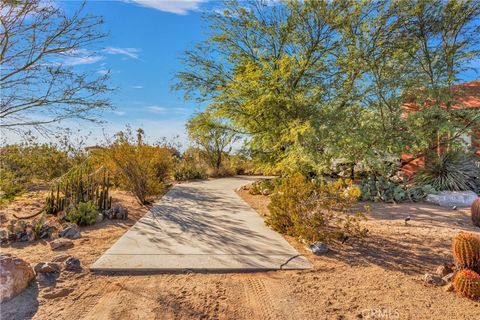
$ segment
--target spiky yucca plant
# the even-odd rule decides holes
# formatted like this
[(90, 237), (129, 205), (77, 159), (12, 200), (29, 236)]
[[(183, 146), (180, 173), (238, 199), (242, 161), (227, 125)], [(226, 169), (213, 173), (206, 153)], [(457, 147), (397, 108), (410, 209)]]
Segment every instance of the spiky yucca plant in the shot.
[(452, 246), (454, 259), (457, 266), (461, 268), (476, 268), (480, 267), (480, 238), (476, 235), (472, 233), (462, 231), (457, 234), (453, 240), (453, 244)]
[(453, 285), (457, 293), (465, 297), (473, 299), (480, 299), (480, 275), (472, 270), (466, 269), (458, 271), (453, 281)]
[(421, 185), (430, 185), (439, 191), (466, 191), (470, 190), (477, 191), (477, 181), (480, 176), (480, 169), (476, 164), (476, 156), (474, 155), (458, 151), (451, 151), (438, 156), (436, 155), (428, 157), (424, 167), (418, 171), (415, 177), (415, 182)]

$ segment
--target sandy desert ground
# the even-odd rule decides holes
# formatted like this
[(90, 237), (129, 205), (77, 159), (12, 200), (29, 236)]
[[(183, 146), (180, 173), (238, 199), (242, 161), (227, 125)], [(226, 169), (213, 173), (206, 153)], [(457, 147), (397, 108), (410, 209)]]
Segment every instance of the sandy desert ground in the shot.
[[(53, 284), (36, 283), (18, 296), (0, 305), (2, 319), (235, 319), (446, 319), (480, 319), (480, 303), (462, 298), (439, 287), (428, 286), (420, 279), (425, 272), (434, 272), (437, 266), (451, 261), (451, 238), (460, 230), (480, 231), (470, 225), (468, 209), (450, 210), (424, 204), (373, 204), (367, 225), (371, 235), (365, 243), (333, 244), (329, 253), (324, 256), (314, 256), (294, 239), (286, 239), (312, 262), (314, 269), (307, 271), (283, 271), (260, 273), (226, 274), (208, 274), (196, 273), (168, 274), (114, 275), (93, 273), (87, 268), (149, 209), (137, 205), (132, 197), (119, 191), (114, 198), (129, 208), (129, 220), (113, 220), (82, 229), (82, 238), (74, 240), (75, 247), (64, 251), (51, 251), (46, 241), (38, 241), (32, 244), (16, 244), (1, 248), (2, 252), (13, 253), (32, 264), (47, 261), (59, 254), (69, 254), (79, 258), (83, 266), (82, 272), (63, 271)], [(249, 195), (247, 191), (240, 191), (240, 195), (261, 214), (267, 214), (268, 197)], [(25, 208), (35, 207), (37, 198), (33, 196), (21, 205)], [(8, 216), (19, 205), (15, 203), (0, 210)], [(409, 215), (413, 218), (405, 227), (404, 218)]]

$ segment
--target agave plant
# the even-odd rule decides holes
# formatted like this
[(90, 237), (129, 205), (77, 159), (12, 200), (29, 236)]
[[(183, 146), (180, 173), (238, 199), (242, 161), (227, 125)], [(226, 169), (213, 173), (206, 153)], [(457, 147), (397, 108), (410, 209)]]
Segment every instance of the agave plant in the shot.
[(424, 167), (416, 174), (415, 181), (419, 184), (429, 184), (438, 191), (442, 191), (446, 190), (451, 191), (466, 191), (471, 190), (477, 192), (478, 190), (478, 180), (480, 176), (480, 169), (477, 163), (478, 159), (475, 155), (466, 153), (459, 151), (452, 151), (436, 156), (428, 157)]

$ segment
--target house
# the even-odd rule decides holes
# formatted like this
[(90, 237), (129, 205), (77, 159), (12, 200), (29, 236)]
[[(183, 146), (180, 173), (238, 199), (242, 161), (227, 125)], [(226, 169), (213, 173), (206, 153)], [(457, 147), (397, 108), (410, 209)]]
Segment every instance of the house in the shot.
[[(456, 103), (451, 107), (455, 109), (466, 108), (471, 108), (478, 109), (479, 115), (480, 117), (480, 80), (473, 81), (453, 86), (453, 91), (459, 94), (455, 97)], [(425, 162), (425, 157), (414, 158), (414, 155), (408, 154), (403, 154), (401, 158), (403, 172), (409, 179), (418, 169), (418, 168), (423, 166)], [(480, 157), (480, 128), (475, 128), (470, 132), (459, 137), (462, 139), (469, 145), (476, 150), (476, 154)], [(422, 106), (416, 103), (414, 98), (403, 105), (405, 117), (412, 112), (420, 110)]]

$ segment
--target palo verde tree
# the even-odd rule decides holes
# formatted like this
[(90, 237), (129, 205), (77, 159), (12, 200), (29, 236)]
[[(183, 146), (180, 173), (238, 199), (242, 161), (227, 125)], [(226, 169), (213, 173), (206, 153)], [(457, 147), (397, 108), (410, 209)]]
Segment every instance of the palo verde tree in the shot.
[(186, 126), (189, 138), (194, 143), (200, 147), (204, 159), (214, 171), (214, 176), (219, 173), (225, 153), (230, 144), (235, 141), (237, 135), (232, 129), (228, 127), (228, 123), (222, 119), (214, 116), (211, 112), (205, 111), (206, 112), (199, 113), (189, 120)]
[[(460, 80), (459, 76), (469, 60), (478, 56), (478, 51), (474, 49), (478, 36), (478, 1), (379, 1), (292, 1), (280, 2), (260, 1), (248, 2), (226, 1), (224, 12), (215, 12), (208, 16), (211, 27), (211, 37), (185, 53), (184, 60), (185, 69), (178, 73), (175, 88), (186, 92), (186, 97), (213, 102), (210, 109), (231, 122), (250, 136), (249, 146), (252, 156), (277, 169), (284, 171), (297, 171), (324, 170), (334, 158), (380, 166), (386, 157), (397, 158), (410, 147), (409, 151), (419, 150), (431, 141), (431, 132), (448, 125), (456, 133), (458, 128), (472, 127), (473, 123), (464, 121), (469, 110), (441, 112), (442, 116), (420, 113), (415, 117), (405, 117), (403, 105), (409, 97), (418, 95), (418, 104), (432, 100), (439, 106), (453, 104), (452, 84)], [(450, 90), (450, 99), (438, 94)]]
[(32, 0), (0, 1), (0, 85), (1, 89), (0, 112), (0, 129), (8, 129), (24, 132), (31, 129), (46, 131), (46, 125), (69, 119), (82, 119), (96, 121), (95, 113), (110, 106), (108, 101), (103, 95), (110, 90), (107, 84), (108, 75), (99, 75), (94, 71), (81, 71), (74, 66), (98, 57), (90, 47), (106, 36), (99, 29), (102, 23), (102, 18), (83, 13), (84, 4), (73, 14), (67, 14), (52, 1)]

